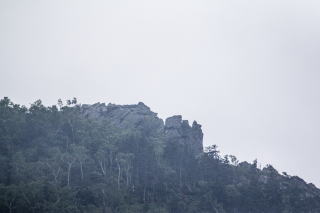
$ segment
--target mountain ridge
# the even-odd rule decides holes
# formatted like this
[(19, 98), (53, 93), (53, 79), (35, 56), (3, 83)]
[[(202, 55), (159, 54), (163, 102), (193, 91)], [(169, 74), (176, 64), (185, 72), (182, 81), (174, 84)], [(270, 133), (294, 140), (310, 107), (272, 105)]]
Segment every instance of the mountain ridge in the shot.
[(320, 189), (296, 176), (291, 176), (285, 173), (281, 174), (269, 164), (260, 170), (257, 166), (257, 162), (239, 162), (235, 156), (229, 155), (221, 156), (216, 145), (203, 148), (203, 135), (200, 124), (195, 121), (191, 125), (179, 115), (172, 116), (163, 121), (147, 106), (141, 102), (133, 105), (121, 105), (98, 103), (90, 105), (78, 104), (75, 98), (64, 104), (60, 100), (57, 105), (45, 107), (40, 100), (33, 103), (29, 108), (12, 103), (7, 97), (0, 100), (0, 182), (0, 212), (21, 213), (51, 212), (108, 213), (143, 212), (150, 213), (248, 213), (320, 213)]

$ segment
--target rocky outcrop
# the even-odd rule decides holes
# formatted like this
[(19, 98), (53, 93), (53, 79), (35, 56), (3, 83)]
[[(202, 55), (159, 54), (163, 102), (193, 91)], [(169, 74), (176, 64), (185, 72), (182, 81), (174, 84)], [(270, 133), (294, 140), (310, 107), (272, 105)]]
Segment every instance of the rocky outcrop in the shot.
[(145, 134), (160, 137), (167, 142), (173, 142), (187, 145), (191, 152), (195, 154), (200, 154), (203, 150), (203, 134), (200, 126), (195, 120), (190, 127), (188, 120), (182, 120), (182, 116), (178, 115), (167, 118), (165, 124), (157, 115), (157, 113), (152, 112), (148, 106), (141, 102), (134, 105), (121, 105), (98, 103), (91, 105), (82, 105), (81, 108), (85, 117), (97, 120), (104, 120), (116, 128), (125, 129), (137, 129), (142, 130)]
[(186, 144), (190, 151), (194, 153), (195, 154), (201, 153), (203, 150), (203, 134), (201, 129), (201, 125), (197, 124), (195, 120), (192, 125), (193, 126), (190, 126), (188, 121), (186, 120), (182, 120), (182, 116), (181, 115), (177, 115), (167, 118), (166, 120), (164, 128), (165, 137), (168, 142), (175, 142), (179, 143)]
[(98, 103), (91, 105), (82, 105), (82, 109), (85, 116), (92, 119), (102, 120), (106, 120), (112, 125), (118, 128), (124, 128), (122, 129), (131, 128), (143, 128), (147, 123), (151, 125), (155, 128), (163, 128), (163, 120), (157, 117), (157, 114), (151, 111), (150, 108), (140, 101), (137, 105), (122, 105), (110, 104), (106, 105), (103, 103)]

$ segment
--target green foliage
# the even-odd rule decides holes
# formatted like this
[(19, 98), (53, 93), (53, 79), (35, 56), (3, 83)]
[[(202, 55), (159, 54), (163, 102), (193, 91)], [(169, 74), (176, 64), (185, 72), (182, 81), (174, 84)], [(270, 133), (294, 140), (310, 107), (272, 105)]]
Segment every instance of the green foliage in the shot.
[(239, 163), (235, 156), (229, 155), (221, 157), (215, 145), (208, 147), (199, 156), (194, 156), (188, 145), (177, 141), (168, 141), (157, 129), (160, 124), (147, 120), (135, 129), (124, 129), (116, 128), (107, 121), (90, 119), (83, 115), (81, 106), (76, 99), (68, 100), (65, 106), (60, 99), (57, 106), (45, 107), (39, 99), (28, 108), (12, 103), (7, 97), (0, 101), (0, 212), (23, 213), (51, 212), (110, 213), (142, 212), (149, 213), (230, 213), (273, 213), (277, 212), (308, 213), (320, 212), (320, 191), (312, 185), (306, 183), (298, 177), (292, 177), (286, 174), (281, 175), (271, 166), (261, 169), (257, 168), (257, 160), (250, 164), (246, 162)]

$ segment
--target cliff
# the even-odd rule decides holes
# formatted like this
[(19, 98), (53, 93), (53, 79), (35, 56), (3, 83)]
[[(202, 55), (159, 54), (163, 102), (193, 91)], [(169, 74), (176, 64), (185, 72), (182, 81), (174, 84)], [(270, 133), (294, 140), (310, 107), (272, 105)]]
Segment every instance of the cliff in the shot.
[(150, 108), (140, 101), (138, 104), (128, 105), (122, 105), (98, 103), (91, 105), (81, 105), (82, 112), (86, 118), (97, 120), (104, 121), (112, 125), (113, 127), (121, 129), (134, 129), (143, 131), (149, 135), (153, 135), (157, 137), (160, 137), (169, 143), (176, 143), (187, 146), (190, 152), (191, 152), (195, 155), (199, 154), (203, 152), (203, 133), (200, 125), (195, 120), (190, 127), (188, 120), (182, 120), (182, 115), (177, 115), (167, 118), (165, 122), (157, 116), (157, 113), (152, 112)]
[(0, 213), (39, 213), (43, 212), (56, 213), (194, 213), (320, 213), (320, 189), (298, 177), (279, 172), (270, 165), (261, 169), (257, 167), (257, 163), (239, 162), (235, 156), (221, 156), (215, 145), (208, 147), (203, 151), (203, 134), (200, 125), (194, 121), (191, 125), (179, 115), (172, 116), (163, 121), (143, 103), (131, 105), (121, 105), (97, 103), (90, 105), (81, 105), (76, 103), (76, 98), (64, 106), (60, 101), (57, 106), (45, 107), (39, 100), (32, 104), (29, 108), (12, 103), (7, 97), (0, 101)]

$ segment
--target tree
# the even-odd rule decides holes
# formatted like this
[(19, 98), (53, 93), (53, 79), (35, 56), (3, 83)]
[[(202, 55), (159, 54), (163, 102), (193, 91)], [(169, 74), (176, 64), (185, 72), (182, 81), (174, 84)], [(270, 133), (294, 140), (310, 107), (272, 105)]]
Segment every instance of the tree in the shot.
[[(161, 120), (148, 117), (150, 112), (144, 112), (141, 104), (135, 109), (126, 105), (130, 110), (137, 110), (145, 120), (133, 116), (128, 119), (123, 118), (129, 115), (121, 112), (122, 107), (96, 105), (89, 107), (97, 116), (87, 116), (86, 111), (88, 107), (77, 103), (76, 99), (68, 100), (65, 106), (60, 99), (58, 106), (45, 107), (39, 99), (28, 108), (12, 103), (7, 97), (0, 101), (0, 213), (72, 212), (115, 213), (125, 212), (162, 213), (227, 212), (233, 213), (256, 212), (276, 212), (313, 213), (320, 212), (320, 190), (313, 185), (305, 183), (302, 179), (286, 174), (280, 174), (270, 164), (261, 170), (257, 165), (257, 161), (240, 163), (235, 156), (229, 155), (221, 156), (216, 145), (208, 146), (203, 153), (194, 154), (187, 132), (181, 132), (182, 137), (167, 137)], [(107, 118), (104, 117), (105, 113), (113, 115)]]

